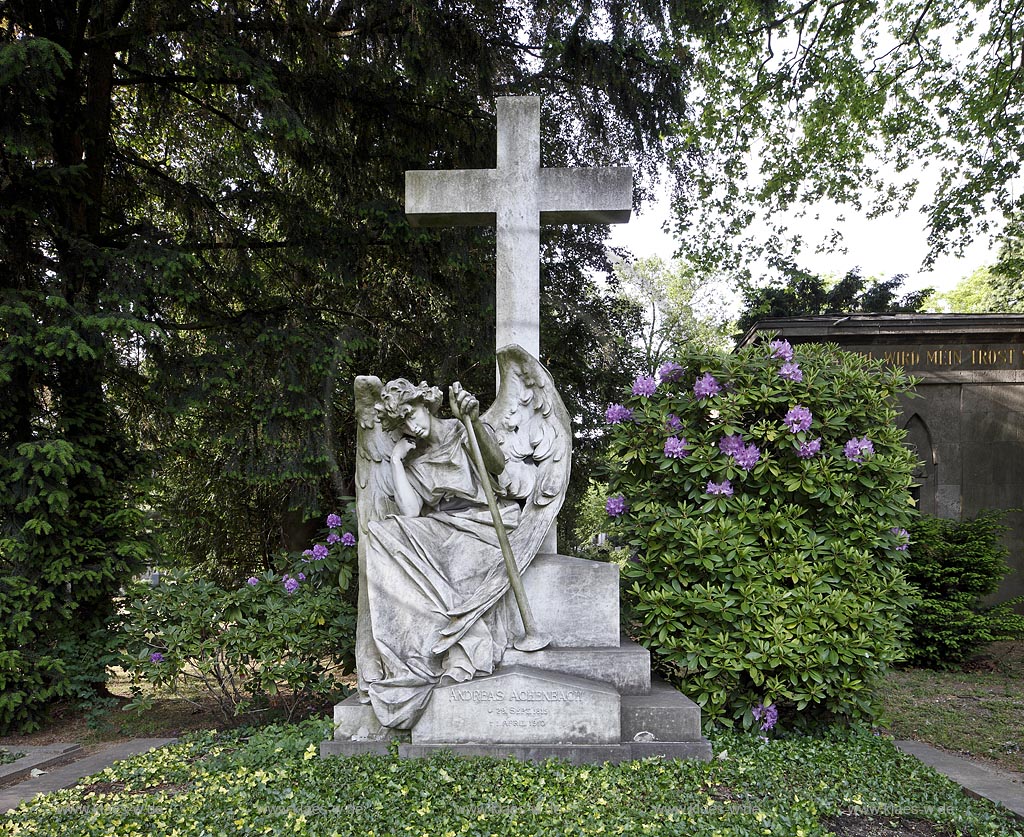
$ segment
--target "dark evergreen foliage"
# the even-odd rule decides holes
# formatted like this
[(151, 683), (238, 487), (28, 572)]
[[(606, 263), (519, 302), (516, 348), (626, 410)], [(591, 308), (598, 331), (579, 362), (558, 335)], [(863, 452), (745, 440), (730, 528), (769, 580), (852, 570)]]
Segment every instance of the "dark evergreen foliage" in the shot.
[[(643, 177), (658, 168), (664, 132), (684, 116), (690, 55), (669, 34), (713, 35), (724, 6), (654, 3), (436, 3), (408, 0), (362, 3), (194, 3), (181, 0), (11, 0), (0, 5), (0, 315), (0, 560), (3, 564), (0, 726), (30, 723), (47, 701), (103, 679), (104, 657), (80, 648), (108, 622), (118, 586), (158, 549), (156, 561), (204, 565), (236, 579), (271, 563), (279, 548), (301, 545), (320, 514), (351, 492), (351, 379), (356, 373), (401, 374), (447, 383), (457, 378), (486, 397), (493, 386), (493, 234), (476, 228), (425, 233), (408, 227), (402, 209), (403, 172), (409, 168), (494, 165), (494, 95), (542, 93), (545, 165), (633, 163)], [(577, 423), (581, 485), (600, 407), (634, 370), (627, 333), (636, 315), (589, 278), (610, 271), (600, 229), (564, 227), (545, 231), (542, 358), (557, 374)]]
[(918, 519), (909, 527), (911, 542), (906, 570), (909, 580), (920, 590), (922, 598), (912, 613), (912, 633), (908, 658), (910, 664), (930, 668), (948, 668), (962, 663), (983, 646), (994, 641), (1024, 638), (1024, 615), (1013, 613), (1014, 606), (1024, 604), (1024, 598), (983, 607), (982, 600), (996, 591), (1009, 570), (1006, 561), (1007, 551), (1000, 540), (1005, 531), (1004, 512), (988, 512), (969, 520), (955, 521), (925, 516)]
[(738, 329), (743, 334), (760, 319), (799, 316), (809, 316), (839, 313), (911, 313), (919, 311), (932, 293), (931, 289), (909, 293), (901, 297), (896, 295), (907, 277), (901, 274), (886, 280), (866, 280), (857, 268), (851, 269), (839, 282), (829, 283), (825, 277), (802, 270), (791, 263), (785, 270), (785, 281), (767, 286), (748, 286), (743, 290), (744, 310), (738, 321)]

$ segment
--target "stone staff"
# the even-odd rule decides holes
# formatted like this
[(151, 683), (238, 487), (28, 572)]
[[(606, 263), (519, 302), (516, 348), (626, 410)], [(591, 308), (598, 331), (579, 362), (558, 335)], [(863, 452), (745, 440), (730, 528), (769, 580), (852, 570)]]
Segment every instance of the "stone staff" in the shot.
[(460, 410), (459, 417), (466, 429), (473, 463), (477, 470), (492, 517), (507, 572), (525, 630), (524, 636), (513, 643), (515, 649), (523, 651), (538, 651), (550, 644), (550, 638), (538, 630), (526, 594), (520, 573), (516, 564), (508, 536), (500, 515), (490, 478), (471, 419)]

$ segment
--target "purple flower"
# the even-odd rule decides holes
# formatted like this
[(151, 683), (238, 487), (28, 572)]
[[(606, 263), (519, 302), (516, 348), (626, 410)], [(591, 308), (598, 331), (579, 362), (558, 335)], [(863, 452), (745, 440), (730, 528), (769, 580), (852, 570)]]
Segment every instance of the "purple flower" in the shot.
[(908, 549), (909, 541), (909, 532), (904, 528), (898, 527), (894, 527), (889, 531), (894, 535), (903, 540), (901, 543), (894, 548), (898, 551), (904, 551)]
[(330, 531), (326, 539), (328, 544), (332, 544), (336, 543), (341, 540), (341, 536), (339, 536), (335, 531)]
[(666, 440), (664, 447), (664, 457), (681, 459), (686, 457), (689, 453), (686, 439), (673, 436)]
[(297, 574), (297, 578), (300, 582), (306, 580), (306, 576), (302, 573), (301, 572)]
[(321, 560), (327, 557), (329, 553), (328, 547), (322, 544), (315, 544), (312, 550), (312, 555), (315, 560)]
[(606, 423), (615, 424), (625, 421), (631, 420), (633, 416), (633, 411), (620, 404), (612, 404), (606, 409), (605, 416)]
[(654, 377), (639, 375), (635, 380), (632, 387), (632, 395), (649, 396), (653, 395), (657, 388), (657, 383)]
[(743, 437), (739, 434), (731, 434), (733, 435), (724, 436), (720, 439), (718, 445), (720, 450), (727, 455), (734, 457), (740, 451), (744, 449), (744, 442)]
[(606, 511), (609, 516), (616, 517), (620, 516), (625, 513), (628, 507), (623, 495), (621, 494), (608, 498), (606, 502)]
[(808, 431), (814, 419), (810, 410), (800, 405), (791, 408), (785, 416), (783, 422), (786, 427), (793, 433)]
[(340, 517), (336, 514), (331, 514), (327, 515), (326, 524), (328, 528), (336, 528), (342, 526), (342, 521)]
[(284, 590), (290, 595), (297, 591), (300, 585), (300, 581), (299, 580), (286, 575), (283, 580)]
[(727, 478), (720, 483), (716, 483), (709, 480), (706, 487), (706, 493), (710, 495), (715, 495), (732, 496), (734, 492), (730, 482)]
[(251, 577), (247, 579), (247, 584), (251, 586), (255, 586), (259, 584), (259, 579), (256, 577)]
[(859, 438), (854, 437), (845, 444), (844, 449), (844, 454), (848, 460), (859, 463), (863, 461), (865, 456), (873, 454), (874, 450), (872, 442), (866, 437)]
[(762, 703), (752, 709), (754, 719), (761, 722), (760, 729), (763, 731), (769, 731), (776, 725), (778, 718), (778, 708), (773, 704), (766, 706)]
[(150, 662), (158, 664), (164, 661), (164, 656), (159, 652), (153, 652), (150, 656)]
[(786, 340), (772, 340), (769, 344), (773, 357), (788, 362), (793, 360), (793, 349), (790, 343)]
[(746, 471), (750, 471), (757, 463), (760, 457), (760, 451), (754, 444), (750, 444), (737, 451), (733, 456), (734, 460), (739, 467)]
[(699, 399), (716, 395), (721, 391), (721, 385), (710, 373), (706, 373), (694, 383), (694, 395)]
[(803, 378), (802, 372), (796, 363), (788, 362), (782, 365), (779, 370), (779, 376), (787, 380), (795, 382), (801, 382)]
[(812, 458), (820, 452), (821, 446), (821, 437), (812, 440), (799, 443), (797, 454), (799, 458), (804, 459)]
[(684, 372), (684, 368), (678, 364), (671, 362), (666, 362), (659, 367), (658, 372), (658, 376), (662, 382), (674, 382), (680, 380)]
[(343, 546), (350, 547), (356, 545), (356, 539), (355, 535), (350, 532), (345, 532), (341, 538), (341, 542)]
[(666, 421), (666, 428), (674, 432), (682, 429), (683, 423), (676, 414), (669, 414)]

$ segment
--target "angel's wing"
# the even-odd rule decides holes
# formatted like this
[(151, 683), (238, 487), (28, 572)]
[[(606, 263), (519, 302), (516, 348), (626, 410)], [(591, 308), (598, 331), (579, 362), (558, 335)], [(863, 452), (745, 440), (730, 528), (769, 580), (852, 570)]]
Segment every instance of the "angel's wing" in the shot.
[(539, 361), (518, 345), (508, 345), (497, 352), (500, 382), (497, 398), (482, 418), (492, 428), (508, 462), (501, 487), (506, 495), (520, 499), (525, 504), (519, 526), (511, 533), (510, 541), (518, 563), (528, 563), (541, 546), (562, 505), (569, 479), (571, 464), (571, 428), (570, 419), (549, 372)]
[(357, 426), (356, 449), (356, 500), (359, 525), (362, 530), (370, 521), (382, 519), (388, 515), (397, 513), (398, 509), (393, 499), (394, 492), (389, 464), (394, 442), (390, 434), (386, 433), (381, 426), (373, 406), (378, 402), (382, 385), (380, 379), (374, 376), (360, 376), (355, 379), (355, 413)]
[(398, 511), (393, 496), (389, 463), (394, 441), (380, 426), (374, 406), (378, 402), (382, 385), (380, 379), (374, 376), (357, 376), (354, 384), (356, 425), (356, 502), (359, 530), (358, 547), (359, 584), (356, 637), (357, 685), (361, 701), (368, 702), (367, 683), (383, 677), (382, 663), (374, 642), (371, 615), (367, 596), (366, 567), (366, 528), (371, 521), (379, 520)]

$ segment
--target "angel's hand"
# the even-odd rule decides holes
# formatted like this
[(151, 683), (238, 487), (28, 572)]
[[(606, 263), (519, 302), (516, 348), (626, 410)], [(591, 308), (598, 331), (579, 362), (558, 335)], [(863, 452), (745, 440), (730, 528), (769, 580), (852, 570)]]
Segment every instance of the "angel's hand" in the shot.
[(407, 436), (402, 436), (395, 444), (391, 454), (392, 461), (396, 461), (403, 462), (410, 451), (416, 448), (416, 441)]
[(465, 417), (475, 421), (480, 416), (480, 407), (478, 399), (463, 388), (459, 382), (456, 382), (451, 385), (449, 393), (451, 408), (455, 417), (461, 419)]

